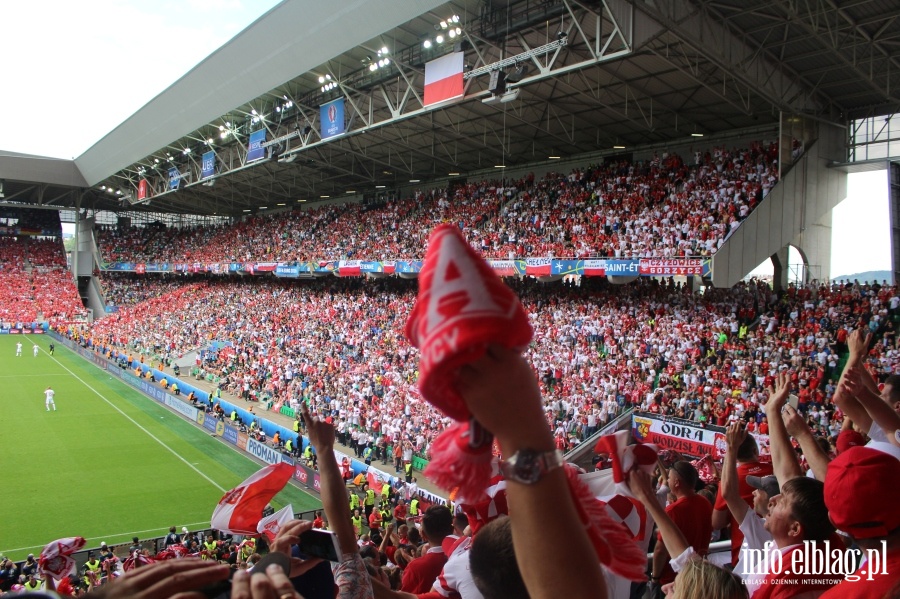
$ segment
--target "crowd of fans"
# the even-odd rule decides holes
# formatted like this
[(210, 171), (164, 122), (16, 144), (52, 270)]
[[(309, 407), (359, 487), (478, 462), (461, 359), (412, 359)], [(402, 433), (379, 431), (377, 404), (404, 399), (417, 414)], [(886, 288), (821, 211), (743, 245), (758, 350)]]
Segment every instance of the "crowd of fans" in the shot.
[[(359, 456), (391, 446), (428, 455), (436, 436), (452, 424), (416, 391), (418, 355), (402, 335), (418, 287), (413, 280), (334, 278), (306, 281), (224, 277), (104, 274), (104, 292), (121, 310), (80, 332), (90, 345), (171, 359), (202, 348), (201, 371), (220, 376), (221, 388), (248, 401), (267, 399), (299, 410), (316, 455), (326, 519), (287, 524), (271, 547), (300, 559), (295, 544), (311, 526), (334, 528), (341, 551), (322, 596), (395, 598), (616, 597), (679, 597), (723, 599), (785, 597), (895, 597), (900, 591), (900, 518), (892, 497), (900, 462), (900, 355), (896, 333), (900, 304), (897, 286), (854, 282), (793, 285), (780, 294), (757, 280), (699, 294), (672, 282), (645, 279), (624, 287), (591, 278), (558, 286), (527, 279), (507, 281), (523, 303), (536, 335), (522, 358), (508, 351), (488, 354), (458, 375), (467, 409), (495, 435), (501, 455), (573, 448), (628, 407), (703, 426), (727, 426), (725, 460), (693, 462), (667, 451), (656, 464), (630, 467), (621, 481), (658, 527), (658, 536), (641, 535), (653, 556), (647, 568), (649, 585), (630, 585), (601, 570), (561, 469), (550, 468), (537, 485), (511, 481), (484, 506), (432, 506), (423, 512), (388, 494), (379, 502), (365, 482), (349, 497), (332, 449), (336, 439), (352, 443)], [(749, 150), (695, 155), (693, 166), (670, 154), (636, 165), (617, 163), (534, 180), (485, 183), (375, 206), (324, 208), (272, 218), (255, 217), (233, 226), (178, 232), (118, 231), (104, 235), (101, 245), (109, 261), (302, 261), (344, 258), (421, 258), (431, 223), (452, 222), (488, 257), (711, 255), (773, 185), (777, 146), (754, 145)], [(209, 540), (191, 545), (178, 538), (170, 549), (225, 563), (202, 568), (218, 577), (237, 567), (232, 590), (241, 596), (316, 597), (313, 560), (294, 559), (289, 572), (269, 571), (250, 586), (239, 546)], [(804, 549), (827, 541), (842, 553), (854, 543), (883, 565), (883, 571), (852, 579), (859, 555), (837, 571), (805, 560)], [(732, 540), (731, 572), (705, 560), (712, 538)], [(805, 571), (774, 569), (775, 555), (789, 563), (804, 562)], [(768, 456), (764, 459), (751, 431), (769, 435)], [(601, 463), (621, 465), (622, 456), (610, 449)], [(179, 576), (177, 591), (192, 590), (190, 576)], [(503, 519), (506, 493), (517, 509)]]
[[(418, 515), (416, 505), (374, 499), (374, 490), (363, 486), (363, 505), (351, 503), (333, 449), (337, 433), (330, 421), (302, 406), (306, 432), (319, 458), (320, 487), (325, 518), (283, 524), (271, 544), (270, 553), (283, 553), (282, 566), (263, 568), (262, 549), (252, 540), (181, 537), (172, 528), (164, 551), (150, 558), (135, 539), (123, 569), (106, 546), (85, 564), (82, 575), (47, 584), (63, 595), (83, 595), (83, 587), (104, 586), (107, 596), (128, 596), (154, 587), (156, 596), (173, 596), (230, 576), (232, 596), (264, 599), (458, 597), (462, 599), (581, 598), (679, 597), (692, 599), (851, 598), (893, 599), (900, 589), (900, 517), (893, 494), (900, 467), (900, 376), (889, 377), (881, 388), (865, 367), (873, 333), (862, 327), (847, 335), (848, 364), (838, 384), (837, 401), (847, 424), (835, 451), (830, 453), (814, 441), (814, 434), (788, 400), (797, 387), (791, 368), (779, 373), (762, 405), (771, 422), (771, 463), (760, 463), (758, 447), (743, 421), (728, 425), (726, 456), (707, 481), (692, 463), (680, 458), (627, 462), (622, 447), (611, 451), (623, 471), (621, 482), (649, 515), (647, 523), (628, 530), (606, 515), (600, 535), (632, 534), (628, 544), (652, 548), (648, 564), (641, 548), (634, 557), (649, 580), (635, 583), (611, 572), (616, 558), (597, 546), (593, 519), (578, 511), (597, 500), (576, 495), (562, 467), (551, 465), (532, 482), (493, 479), (483, 502), (431, 506)], [(515, 351), (493, 350), (473, 368), (459, 372), (467, 408), (495, 434), (504, 456), (553, 448), (552, 432), (541, 416), (541, 399), (532, 368)], [(314, 527), (333, 529), (339, 551), (329, 564), (303, 554), (303, 534)], [(725, 568), (707, 560), (714, 530), (731, 536), (735, 550)], [(42, 582), (23, 569), (38, 570), (33, 556), (21, 566), (24, 577), (14, 590), (38, 590)], [(20, 569), (3, 561), (0, 584)], [(810, 468), (798, 460), (792, 441), (802, 447)], [(174, 559), (188, 554), (201, 559)]]
[[(836, 434), (840, 427), (833, 401), (840, 357), (849, 331), (861, 325), (879, 334), (867, 360), (882, 378), (900, 369), (894, 322), (900, 303), (895, 286), (847, 284), (792, 286), (779, 298), (765, 283), (752, 281), (728, 290), (709, 290), (701, 296), (676, 285), (645, 280), (625, 287), (590, 278), (577, 285), (543, 285), (527, 279), (511, 283), (526, 305), (536, 336), (526, 355), (539, 375), (546, 415), (561, 448), (572, 448), (629, 406), (705, 425), (725, 425), (738, 418), (751, 422), (751, 431), (765, 433), (768, 426), (759, 406), (780, 369), (792, 368), (801, 409), (819, 432)], [(218, 340), (219, 350), (205, 352), (202, 371), (219, 377), (221, 388), (247, 400), (272, 399), (274, 411), (285, 405), (297, 408), (302, 401), (329, 411), (347, 432), (358, 431), (375, 447), (381, 437), (412, 442), (416, 452), (428, 455), (431, 440), (448, 424), (418, 397), (415, 353), (401, 334), (416, 292), (416, 282), (393, 279), (374, 281), (346, 278), (299, 282), (255, 279), (251, 281), (214, 277), (108, 275), (103, 284), (114, 297), (128, 297), (119, 313), (97, 322), (90, 331), (94, 343), (147, 353), (171, 360)]]
[(77, 288), (67, 267), (64, 250), (59, 238), (0, 237), (0, 321), (7, 323), (29, 323), (45, 320), (52, 322), (66, 322), (85, 313)]
[(663, 257), (712, 255), (777, 182), (777, 143), (754, 143), (744, 149), (713, 148), (688, 160), (667, 152), (636, 163), (617, 161), (577, 169), (568, 174), (550, 173), (537, 181), (532, 175), (519, 180), (474, 182), (448, 189), (418, 192), (415, 197), (373, 205), (332, 205), (309, 210), (250, 217), (236, 224), (167, 230), (157, 227), (101, 228), (98, 235), (101, 254), (106, 262), (313, 262), (346, 259), (422, 259), (430, 229), (442, 222), (458, 223), (472, 245), (489, 258), (522, 258), (532, 256), (581, 257)]

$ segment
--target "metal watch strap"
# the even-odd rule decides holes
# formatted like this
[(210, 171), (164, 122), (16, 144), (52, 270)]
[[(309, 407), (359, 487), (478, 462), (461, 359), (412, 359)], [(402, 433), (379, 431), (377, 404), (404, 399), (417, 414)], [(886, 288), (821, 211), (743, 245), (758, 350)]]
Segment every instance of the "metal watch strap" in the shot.
[(546, 473), (561, 467), (564, 463), (562, 452), (558, 450), (539, 452), (524, 447), (507, 460), (501, 462), (500, 469), (506, 479), (526, 484), (533, 484), (539, 481)]

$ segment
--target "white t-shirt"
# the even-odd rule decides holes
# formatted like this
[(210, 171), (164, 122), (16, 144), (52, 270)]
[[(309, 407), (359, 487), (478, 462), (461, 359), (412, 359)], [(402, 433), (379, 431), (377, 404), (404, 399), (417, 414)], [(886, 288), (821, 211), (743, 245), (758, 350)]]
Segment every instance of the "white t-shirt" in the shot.
[(777, 551), (772, 535), (764, 527), (765, 521), (752, 509), (748, 509), (739, 527), (744, 536), (744, 541), (748, 546), (741, 550), (739, 559), (734, 570), (735, 574), (739, 575), (745, 582), (750, 597), (758, 589), (767, 574), (750, 574), (750, 572), (759, 572), (758, 559), (754, 559), (761, 554), (754, 551), (744, 551), (743, 549), (755, 550), (764, 549), (766, 541), (772, 541), (771, 552)]
[(45, 393), (46, 401), (49, 402), (53, 401), (54, 395), (55, 395), (55, 391), (51, 389), (47, 389), (44, 393)]
[(884, 431), (877, 423), (873, 421), (867, 434), (871, 440), (867, 444), (868, 447), (874, 443), (890, 443), (886, 433)]

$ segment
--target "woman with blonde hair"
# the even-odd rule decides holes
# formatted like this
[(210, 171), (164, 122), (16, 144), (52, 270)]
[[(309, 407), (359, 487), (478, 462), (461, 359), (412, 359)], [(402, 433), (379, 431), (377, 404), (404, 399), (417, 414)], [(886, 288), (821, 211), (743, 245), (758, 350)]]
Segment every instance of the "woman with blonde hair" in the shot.
[(707, 561), (700, 559), (694, 554), (676, 575), (676, 579), (666, 591), (667, 599), (675, 598), (680, 599), (744, 599), (748, 597), (747, 590), (739, 578), (730, 572)]

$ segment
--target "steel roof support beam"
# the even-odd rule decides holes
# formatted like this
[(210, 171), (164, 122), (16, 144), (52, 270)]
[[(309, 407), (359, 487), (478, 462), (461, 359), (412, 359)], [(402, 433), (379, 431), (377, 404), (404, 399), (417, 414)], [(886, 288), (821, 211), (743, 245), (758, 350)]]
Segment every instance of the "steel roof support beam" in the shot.
[(671, 0), (654, 5), (640, 3), (639, 9), (658, 21), (685, 43), (698, 55), (704, 56), (724, 72), (730, 74), (736, 82), (748, 89), (753, 89), (764, 99), (779, 110), (800, 113), (821, 113), (831, 102), (819, 94), (811, 94), (808, 90), (813, 87), (803, 77), (769, 55), (751, 39), (721, 18), (715, 19), (706, 4), (696, 5), (686, 0)]
[[(857, 73), (865, 84), (888, 100), (900, 104), (900, 98), (891, 86), (892, 75), (900, 74), (900, 62), (894, 53), (888, 51), (875, 39), (853, 21), (846, 11), (838, 7), (833, 0), (825, 0), (830, 10), (823, 12), (806, 3), (806, 11), (801, 11), (800, 4), (778, 0), (773, 0), (791, 21), (797, 24), (825, 47), (834, 50), (833, 54), (841, 64)], [(859, 56), (854, 49), (853, 60), (848, 59), (845, 53), (840, 51), (847, 42), (861, 49)], [(839, 26), (841, 20), (850, 26), (844, 30)]]

